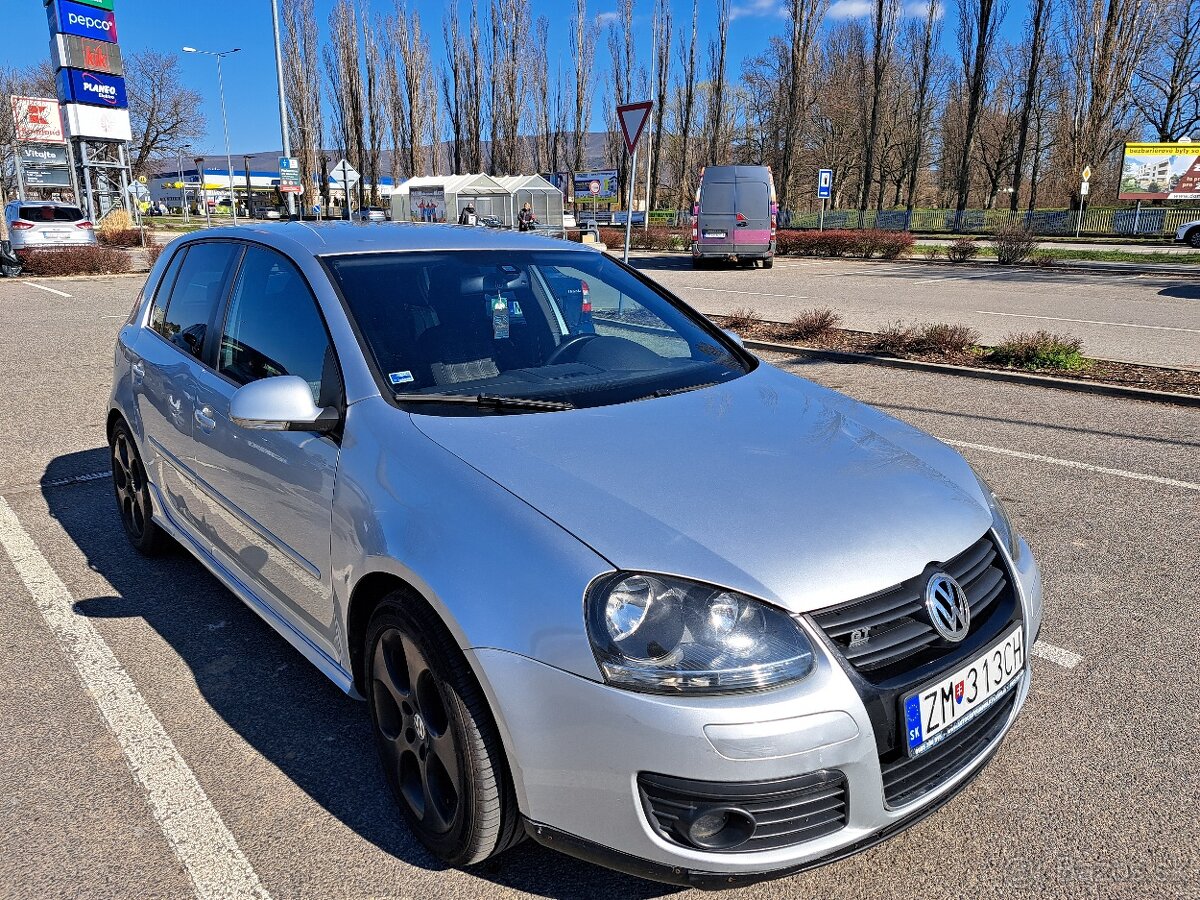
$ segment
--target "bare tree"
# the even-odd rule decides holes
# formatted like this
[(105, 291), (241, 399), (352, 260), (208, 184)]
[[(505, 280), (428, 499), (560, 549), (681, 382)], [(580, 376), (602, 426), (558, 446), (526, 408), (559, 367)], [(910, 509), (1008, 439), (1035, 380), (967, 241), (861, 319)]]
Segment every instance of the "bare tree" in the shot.
[(28, 68), (20, 69), (7, 67), (0, 68), (0, 119), (0, 186), (7, 197), (16, 192), (15, 162), (12, 154), (15, 141), (15, 123), (8, 107), (9, 97), (13, 95), (52, 98), (56, 97), (56, 91), (54, 71), (48, 60)]
[[(318, 170), (324, 132), (319, 77), (319, 48), (317, 28), (312, 0), (285, 0), (282, 10), (284, 38), (284, 79), (289, 115), (288, 120), (292, 148), (298, 159), (301, 182), (307, 190), (311, 190)], [(323, 198), (327, 192), (327, 185), (323, 180), (320, 185)]]
[[(323, 49), (330, 106), (333, 114), (334, 139), (353, 166), (361, 170), (365, 154), (364, 115), (364, 103), (358, 17), (355, 5), (351, 0), (338, 0), (329, 17), (330, 41)], [(358, 202), (360, 207), (365, 205), (365, 185), (361, 177), (358, 183)]]
[(1138, 69), (1132, 97), (1135, 104), (1161, 141), (1173, 141), (1192, 132), (1200, 123), (1200, 0), (1172, 0), (1162, 14), (1165, 32), (1155, 36), (1155, 45)]
[(914, 139), (909, 161), (906, 210), (911, 215), (915, 203), (918, 175), (922, 167), (926, 141), (933, 105), (932, 96), (936, 47), (940, 44), (941, 26), (941, 17), (939, 13), (939, 0), (929, 0), (920, 26), (908, 30), (908, 68), (915, 88)]
[(402, 0), (397, 0), (395, 15), (390, 19), (398, 66), (395, 93), (392, 98), (393, 133), (398, 134), (397, 148), (406, 174), (411, 177), (428, 174), (430, 161), (424, 149), (430, 133), (430, 122), (436, 122), (436, 90), (433, 79), (428, 36), (422, 30), (419, 12), (407, 10)]
[(177, 55), (152, 51), (131, 54), (125, 61), (126, 79), (130, 117), (133, 136), (130, 158), (131, 167), (135, 175), (148, 174), (153, 163), (171, 155), (206, 133), (206, 122), (199, 110), (203, 99), (198, 92), (184, 87), (180, 81)]
[(530, 0), (491, 0), (490, 13), (491, 47), (490, 115), (491, 131), (491, 168), (494, 174), (518, 174), (523, 166), (523, 148), (520, 133), (524, 111), (527, 105), (525, 90), (527, 80), (525, 46), (530, 30)]
[(730, 0), (718, 0), (717, 17), (717, 35), (709, 40), (709, 94), (706, 118), (706, 124), (709, 134), (707, 161), (711, 164), (720, 163), (727, 147), (725, 118), (726, 68), (730, 14)]
[[(869, 120), (867, 129), (864, 156), (864, 176), (859, 199), (859, 209), (864, 212), (868, 208), (872, 174), (874, 170), (876, 147), (879, 135), (879, 114), (884, 81), (890, 67), (900, 9), (899, 0), (875, 0), (872, 7), (871, 19), (872, 27), (872, 75)], [(880, 197), (883, 192), (883, 183), (881, 178)]]
[(576, 0), (576, 11), (572, 22), (573, 54), (575, 64), (573, 136), (572, 151), (572, 170), (582, 171), (587, 164), (586, 153), (586, 138), (592, 110), (592, 77), (594, 61), (594, 48), (598, 33), (598, 29), (594, 21), (588, 18), (586, 0)]
[[(527, 75), (527, 86), (532, 108), (533, 144), (533, 162), (536, 171), (550, 171), (550, 146), (553, 131), (551, 110), (553, 98), (549, 83), (549, 66), (543, 65), (529, 65)], [(539, 16), (534, 25), (534, 46), (544, 48), (548, 46), (549, 36), (549, 20), (544, 16)]]
[(468, 100), (466, 94), (470, 53), (461, 31), (457, 2), (450, 2), (444, 7), (442, 27), (443, 31), (444, 55), (441, 78), (442, 97), (451, 124), (451, 148), (450, 152), (451, 166), (454, 173), (462, 173), (466, 130), (464, 119)]
[(802, 143), (804, 127), (809, 118), (812, 103), (811, 72), (817, 36), (828, 7), (828, 0), (790, 0), (786, 11), (791, 32), (787, 50), (787, 64), (785, 72), (786, 106), (784, 113), (782, 151), (779, 170), (780, 206), (789, 210), (796, 202), (796, 163)]
[(970, 187), (970, 166), (981, 107), (985, 99), (996, 36), (1005, 8), (1002, 0), (960, 0), (959, 7), (958, 41), (962, 59), (962, 75), (966, 98), (966, 107), (956, 186), (956, 211), (960, 214), (967, 206)]
[(1045, 53), (1049, 24), (1052, 17), (1052, 0), (1032, 0), (1033, 5), (1025, 29), (1025, 45), (1027, 56), (1027, 66), (1021, 107), (1010, 197), (1010, 210), (1015, 212), (1018, 208), (1028, 141), (1041, 67)]
[(481, 39), (478, 4), (473, 1), (471, 10), (470, 31), (471, 65), (464, 69), (467, 73), (467, 82), (465, 86), (466, 100), (465, 108), (466, 116), (466, 152), (464, 162), (466, 169), (472, 172), (482, 172), (484, 167), (482, 138), (483, 130), (483, 87), (484, 57), (481, 47)]
[(366, 81), (364, 98), (367, 112), (366, 135), (367, 150), (364, 177), (370, 184), (370, 204), (374, 206), (380, 205), (381, 158), (384, 135), (387, 130), (386, 111), (384, 100), (386, 74), (379, 42), (381, 38), (386, 41), (389, 33), (386, 23), (376, 15), (374, 27), (364, 28), (363, 40), (364, 44)]
[(651, 128), (652, 138), (652, 151), (650, 181), (650, 209), (657, 208), (659, 182), (664, 146), (663, 142), (666, 117), (667, 98), (670, 82), (671, 42), (672, 34), (672, 14), (669, 0), (657, 0), (655, 15), (657, 26), (653, 51), (655, 60), (655, 83), (653, 87), (656, 100)]
[(618, 0), (617, 19), (609, 26), (608, 43), (611, 59), (610, 73), (613, 84), (613, 102), (606, 106), (606, 119), (610, 158), (621, 158), (618, 170), (618, 181), (620, 196), (625, 198), (631, 179), (636, 181), (637, 173), (632, 171), (630, 155), (623, 149), (623, 142), (616, 107), (633, 101), (634, 79), (637, 72), (633, 22), (634, 0)]
[(680, 79), (676, 94), (676, 107), (675, 122), (678, 141), (677, 167), (679, 174), (679, 194), (677, 202), (678, 207), (689, 207), (694, 196), (694, 176), (692, 160), (693, 143), (692, 136), (695, 118), (697, 75), (698, 0), (693, 0), (691, 27), (689, 40), (686, 44), (681, 33), (678, 49), (680, 68)]

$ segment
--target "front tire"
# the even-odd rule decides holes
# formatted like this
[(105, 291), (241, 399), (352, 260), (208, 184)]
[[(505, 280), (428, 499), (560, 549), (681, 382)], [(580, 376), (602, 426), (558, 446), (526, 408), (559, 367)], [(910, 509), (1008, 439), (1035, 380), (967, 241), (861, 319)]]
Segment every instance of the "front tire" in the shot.
[(1187, 243), (1194, 248), (1200, 249), (1200, 228), (1196, 228), (1187, 234)]
[(366, 692), (380, 758), (389, 785), (408, 827), (427, 849), (451, 866), (465, 866), (480, 862), (517, 844), (523, 837), (515, 795), (496, 726), (482, 692), (459, 648), (431, 610), (407, 593), (397, 590), (383, 599), (372, 617), (366, 637)]
[(170, 546), (170, 538), (152, 519), (153, 508), (149, 488), (149, 480), (132, 435), (125, 421), (118, 421), (114, 426), (110, 440), (110, 454), (113, 486), (121, 520), (129, 541), (136, 551), (148, 558), (159, 555)]

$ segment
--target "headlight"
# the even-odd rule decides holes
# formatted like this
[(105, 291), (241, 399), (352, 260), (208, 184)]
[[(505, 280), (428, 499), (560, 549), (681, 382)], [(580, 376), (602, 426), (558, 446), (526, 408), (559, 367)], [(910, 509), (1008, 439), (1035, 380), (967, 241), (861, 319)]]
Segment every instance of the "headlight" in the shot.
[(670, 693), (712, 693), (759, 689), (802, 679), (814, 666), (814, 649), (798, 623), (785, 612), (738, 593), (669, 576), (622, 573), (596, 584), (589, 593), (586, 605), (587, 631), (600, 668), (607, 682), (636, 690)]
[(975, 475), (988, 503), (993, 519), (993, 527), (1003, 542), (1015, 562), (1019, 555), (1019, 538), (1012, 526), (1006, 510), (999, 498), (982, 477), (975, 473)]

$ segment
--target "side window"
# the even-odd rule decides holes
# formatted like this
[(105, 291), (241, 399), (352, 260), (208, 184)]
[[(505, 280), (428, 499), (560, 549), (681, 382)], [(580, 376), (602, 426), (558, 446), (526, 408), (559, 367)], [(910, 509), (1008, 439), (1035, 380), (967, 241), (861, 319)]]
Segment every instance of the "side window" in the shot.
[(735, 210), (735, 184), (728, 182), (704, 181), (701, 186), (700, 197), (700, 212), (705, 213), (732, 214)]
[(227, 242), (205, 242), (190, 246), (180, 267), (161, 321), (156, 330), (187, 353), (197, 357), (201, 356), (208, 325), (221, 298), (221, 290), (242, 247), (238, 244)]
[(288, 374), (299, 376), (307, 382), (318, 405), (326, 406), (336, 402), (340, 384), (329, 338), (312, 294), (303, 277), (292, 263), (274, 251), (252, 245), (248, 250), (231, 298), (219, 349), (218, 370), (240, 385), (262, 378)]
[(149, 319), (150, 328), (163, 334), (163, 325), (167, 304), (175, 281), (187, 251), (185, 247), (174, 255), (158, 284)]

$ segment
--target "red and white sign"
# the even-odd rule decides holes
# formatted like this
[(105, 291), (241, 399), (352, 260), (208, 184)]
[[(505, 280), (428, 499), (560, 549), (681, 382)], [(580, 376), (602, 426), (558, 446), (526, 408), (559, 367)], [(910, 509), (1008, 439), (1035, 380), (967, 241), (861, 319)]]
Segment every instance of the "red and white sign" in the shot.
[(616, 107), (628, 151), (632, 153), (649, 117), (652, 106), (651, 100)]
[(52, 99), (11, 96), (11, 102), (15, 126), (16, 138), (18, 142), (50, 143), (61, 144), (65, 142), (59, 104), (56, 100)]
[(589, 192), (593, 195), (599, 195), (601, 188), (601, 183), (597, 180), (593, 180), (589, 182)]

